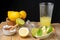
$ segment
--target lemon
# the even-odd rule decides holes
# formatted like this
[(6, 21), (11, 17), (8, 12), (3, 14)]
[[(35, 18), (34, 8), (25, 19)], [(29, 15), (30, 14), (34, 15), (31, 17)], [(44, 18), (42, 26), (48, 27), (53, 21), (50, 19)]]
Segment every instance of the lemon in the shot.
[(19, 18), (20, 14), (19, 16), (19, 12), (15, 11), (8, 11), (8, 19), (11, 19), (9, 20), (14, 21), (18, 18)]
[(20, 16), (21, 19), (25, 19), (27, 15), (26, 11), (23, 10), (19, 12)]
[(29, 32), (28, 28), (24, 27), (23, 27), (19, 29), (19, 35), (22, 37), (27, 37), (29, 33)]
[(26, 22), (22, 19), (18, 18), (16, 20), (16, 24), (20, 25), (24, 25), (25, 23)]

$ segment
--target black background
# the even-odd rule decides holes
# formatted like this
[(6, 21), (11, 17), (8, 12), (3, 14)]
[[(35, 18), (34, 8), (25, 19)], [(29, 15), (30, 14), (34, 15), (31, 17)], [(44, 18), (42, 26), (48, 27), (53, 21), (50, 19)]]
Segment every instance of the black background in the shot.
[(5, 21), (5, 20), (7, 16), (7, 11), (11, 10), (15, 11), (19, 11), (24, 10), (27, 12), (27, 16), (26, 21), (28, 19), (32, 21), (39, 21), (39, 15), (40, 17), (39, 12), (39, 3), (44, 2), (50, 2), (54, 3), (54, 7), (52, 19), (52, 23), (56, 23), (59, 22), (60, 24), (60, 1), (58, 0), (0, 0), (0, 22)]

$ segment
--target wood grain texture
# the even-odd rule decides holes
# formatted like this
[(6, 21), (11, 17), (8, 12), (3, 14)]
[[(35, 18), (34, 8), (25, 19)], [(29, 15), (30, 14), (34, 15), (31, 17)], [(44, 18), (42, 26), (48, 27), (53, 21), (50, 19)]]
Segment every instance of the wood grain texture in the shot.
[[(7, 24), (5, 23), (7, 22), (2, 22), (0, 25), (0, 40), (42, 40), (37, 38), (32, 37), (32, 35), (30, 33), (28, 37), (24, 38), (20, 37), (18, 33), (18, 29), (15, 35), (9, 36), (5, 36), (2, 31), (2, 27)], [(60, 40), (60, 23), (54, 23), (52, 24), (55, 29), (55, 32), (51, 34), (48, 38), (42, 39), (43, 40)], [(40, 24), (37, 22), (31, 22), (33, 23), (37, 26)]]

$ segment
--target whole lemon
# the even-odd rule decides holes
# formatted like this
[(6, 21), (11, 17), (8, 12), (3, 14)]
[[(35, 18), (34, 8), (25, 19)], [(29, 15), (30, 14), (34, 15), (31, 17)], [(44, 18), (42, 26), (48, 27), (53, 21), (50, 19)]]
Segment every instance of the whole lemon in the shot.
[(19, 12), (20, 16), (21, 19), (25, 19), (27, 15), (26, 11), (23, 10)]
[(15, 21), (16, 19), (20, 17), (19, 12), (15, 11), (8, 11), (8, 19), (12, 20), (10, 21)]

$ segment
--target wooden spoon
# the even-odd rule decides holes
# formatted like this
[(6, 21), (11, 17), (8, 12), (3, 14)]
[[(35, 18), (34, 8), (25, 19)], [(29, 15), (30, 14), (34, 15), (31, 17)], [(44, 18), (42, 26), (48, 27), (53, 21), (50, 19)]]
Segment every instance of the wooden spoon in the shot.
[(18, 26), (18, 24), (17, 24), (13, 26), (12, 25), (10, 30), (12, 30)]

